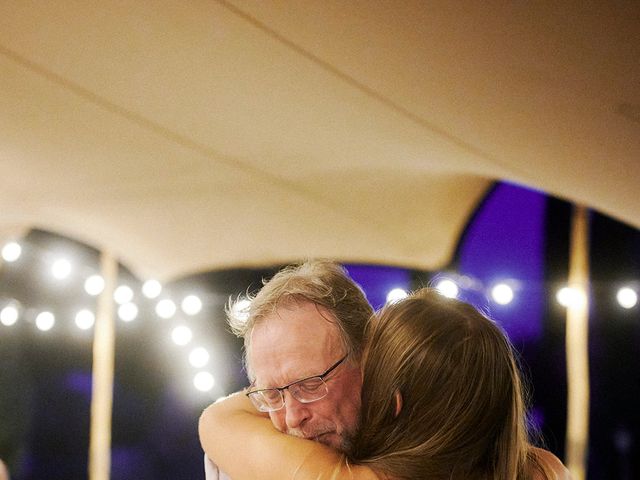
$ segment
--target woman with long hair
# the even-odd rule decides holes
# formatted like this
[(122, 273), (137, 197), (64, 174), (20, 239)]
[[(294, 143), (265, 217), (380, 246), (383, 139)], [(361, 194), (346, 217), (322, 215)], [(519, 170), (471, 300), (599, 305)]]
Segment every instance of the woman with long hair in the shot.
[(528, 436), (522, 387), (513, 349), (500, 328), (470, 305), (443, 297), (433, 289), (421, 289), (403, 300), (388, 305), (372, 317), (367, 326), (362, 361), (362, 403), (359, 426), (346, 455), (319, 443), (283, 434), (275, 430), (268, 418), (257, 412), (244, 394), (236, 394), (207, 408), (200, 420), (200, 437), (205, 452), (235, 480), (254, 479), (401, 479), (549, 480), (570, 478), (568, 472), (553, 454), (531, 446)]

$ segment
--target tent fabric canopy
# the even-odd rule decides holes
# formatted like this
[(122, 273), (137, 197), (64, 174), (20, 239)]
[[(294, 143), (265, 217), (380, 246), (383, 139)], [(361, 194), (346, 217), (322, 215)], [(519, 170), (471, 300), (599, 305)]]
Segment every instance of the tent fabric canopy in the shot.
[(598, 210), (635, 227), (640, 227), (640, 61), (640, 5), (550, 5), (455, 2), (226, 1), (32, 1), (0, 1), (0, 234), (7, 238), (34, 227), (56, 231), (113, 253), (138, 275), (165, 279), (216, 268), (269, 265), (318, 256), (353, 262), (379, 263), (433, 269), (446, 265), (470, 216), (494, 181), (506, 179)]

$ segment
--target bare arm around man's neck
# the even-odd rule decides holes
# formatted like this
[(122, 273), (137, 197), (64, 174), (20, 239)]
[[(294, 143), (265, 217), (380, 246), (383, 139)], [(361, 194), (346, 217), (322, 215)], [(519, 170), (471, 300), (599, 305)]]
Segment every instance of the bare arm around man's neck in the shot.
[(325, 478), (331, 478), (331, 474), (336, 473), (335, 480), (373, 480), (378, 478), (370, 468), (358, 466), (346, 467), (341, 454), (335, 450), (311, 440), (293, 437), (279, 432), (268, 419), (258, 413), (243, 393), (237, 393), (208, 407), (202, 414), (199, 424), (200, 441), (205, 452), (214, 462), (234, 480), (256, 479), (269, 480), (293, 479), (298, 480), (316, 480), (321, 475)]

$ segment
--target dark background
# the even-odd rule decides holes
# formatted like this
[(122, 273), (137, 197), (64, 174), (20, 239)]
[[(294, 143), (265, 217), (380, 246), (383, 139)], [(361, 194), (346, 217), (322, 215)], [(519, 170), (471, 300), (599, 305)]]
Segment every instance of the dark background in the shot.
[[(72, 319), (79, 308), (95, 308), (95, 299), (83, 293), (83, 279), (98, 271), (98, 253), (88, 247), (48, 232), (33, 230), (23, 242), (23, 255), (17, 262), (4, 264), (0, 271), (0, 307), (8, 300), (17, 299), (24, 308), (19, 322), (10, 327), (0, 324), (0, 456), (9, 466), (13, 480), (86, 478), (91, 390), (91, 332), (77, 329)], [(122, 266), (119, 279), (135, 288), (140, 314), (131, 324), (117, 320), (111, 479), (204, 479), (201, 451), (197, 436), (197, 419), (202, 409), (215, 398), (244, 387), (241, 342), (227, 331), (223, 309), (229, 297), (255, 290), (281, 266), (260, 270), (239, 269), (200, 273), (165, 285), (166, 294), (178, 300), (193, 291), (202, 298), (204, 307), (200, 315), (163, 320), (153, 313), (154, 302), (144, 299), (139, 291), (140, 282)], [(555, 294), (567, 279), (571, 206), (560, 200), (515, 185), (497, 184), (471, 219), (458, 245), (454, 260), (445, 270), (429, 272), (374, 265), (345, 265), (352, 276), (360, 284), (376, 309), (384, 303), (388, 290), (397, 287), (411, 289), (433, 284), (442, 277), (455, 278), (462, 287), (460, 297), (483, 309), (503, 326), (522, 357), (524, 373), (532, 389), (529, 418), (547, 447), (563, 459), (566, 413), (565, 310), (556, 303)], [(620, 286), (630, 284), (640, 292), (640, 232), (602, 215), (591, 212), (591, 254), (592, 298), (590, 321), (591, 412), (588, 479), (640, 479), (638, 439), (640, 435), (640, 366), (637, 360), (640, 349), (640, 306), (627, 310), (618, 306), (614, 295)], [(208, 369), (217, 380), (213, 392), (201, 393), (192, 386), (195, 371), (186, 360), (190, 347), (204, 345), (213, 354)], [(75, 266), (73, 275), (63, 283), (51, 280), (45, 271), (58, 253), (69, 255)], [(508, 278), (515, 287), (515, 300), (507, 306), (496, 305), (486, 296), (491, 284)], [(178, 347), (169, 340), (169, 329), (178, 322), (187, 322), (194, 332), (194, 339), (188, 347)], [(49, 332), (39, 332), (33, 323), (36, 313), (47, 308), (56, 314), (56, 326)]]

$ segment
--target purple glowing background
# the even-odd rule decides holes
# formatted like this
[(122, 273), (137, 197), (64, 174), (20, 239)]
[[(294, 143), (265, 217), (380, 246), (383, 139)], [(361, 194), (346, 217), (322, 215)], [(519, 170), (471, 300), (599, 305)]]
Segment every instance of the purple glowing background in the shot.
[(411, 281), (409, 272), (405, 269), (399, 268), (379, 266), (351, 265), (344, 266), (353, 280), (362, 287), (366, 294), (368, 300), (375, 310), (382, 307), (386, 302), (387, 293), (394, 288), (401, 288), (405, 290), (409, 290)]
[(501, 324), (513, 342), (528, 340), (536, 340), (541, 337), (545, 290), (544, 285), (544, 241), (545, 197), (541, 193), (508, 184), (499, 184), (488, 197), (469, 226), (459, 248), (459, 273), (474, 277), (482, 282), (488, 289), (496, 282), (507, 279), (514, 281), (514, 299), (510, 304), (503, 306), (488, 301), (490, 316)]

